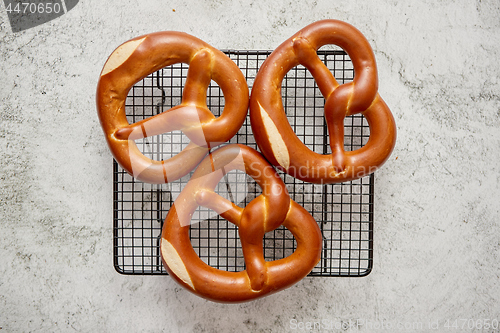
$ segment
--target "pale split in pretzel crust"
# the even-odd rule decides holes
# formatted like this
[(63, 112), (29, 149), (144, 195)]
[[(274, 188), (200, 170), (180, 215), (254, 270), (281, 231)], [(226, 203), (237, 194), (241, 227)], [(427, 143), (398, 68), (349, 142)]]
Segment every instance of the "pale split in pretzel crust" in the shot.
[(264, 127), (274, 155), (279, 165), (285, 169), (288, 169), (290, 160), (287, 147), (279, 131), (274, 123), (267, 113), (267, 112), (259, 103), (260, 109), (260, 113)]
[(183, 282), (192, 289), (195, 290), (194, 286), (187, 270), (181, 258), (178, 253), (172, 245), (171, 243), (166, 240), (161, 240), (161, 251), (162, 257), (166, 264), (174, 275), (178, 277)]
[(102, 71), (101, 76), (105, 75), (114, 70), (125, 62), (132, 54), (140, 44), (144, 41), (145, 37), (140, 39), (127, 42), (123, 44), (114, 51), (108, 59), (104, 66)]

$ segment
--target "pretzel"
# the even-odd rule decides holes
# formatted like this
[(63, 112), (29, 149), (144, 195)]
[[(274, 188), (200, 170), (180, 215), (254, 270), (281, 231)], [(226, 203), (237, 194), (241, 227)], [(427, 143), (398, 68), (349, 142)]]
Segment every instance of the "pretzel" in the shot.
[[(396, 137), (396, 126), (391, 112), (378, 93), (378, 81), (376, 64), (373, 52), (367, 40), (359, 31), (349, 24), (334, 20), (322, 20), (307, 26), (280, 45), (266, 60), (261, 66), (253, 84), (250, 102), (250, 116), (253, 133), (260, 149), (269, 162), (287, 173), (306, 182), (319, 183), (333, 183), (347, 181), (362, 177), (374, 171), (386, 161), (394, 148)], [(331, 154), (324, 155), (313, 152), (301, 142), (288, 122), (283, 106), (281, 95), (281, 83), (288, 71), (299, 64), (303, 65), (313, 76), (325, 101), (324, 111), (330, 140)], [(340, 85), (329, 70), (319, 58), (316, 52), (322, 45), (333, 44), (340, 46), (347, 52), (353, 63), (355, 75), (352, 82)], [(344, 150), (344, 117), (362, 112), (370, 127), (370, 136), (368, 142), (362, 148), (349, 152)]]
[[(217, 302), (241, 302), (264, 296), (292, 285), (307, 275), (320, 260), (322, 235), (316, 222), (308, 212), (290, 198), (283, 182), (269, 163), (258, 152), (246, 146), (233, 144), (218, 149), (205, 158), (197, 168), (169, 211), (162, 230), (161, 249), (162, 261), (168, 272), (183, 286), (197, 295)], [(238, 227), (244, 257), (247, 269), (239, 272), (229, 272), (213, 268), (202, 261), (194, 251), (189, 238), (189, 227), (192, 215), (200, 205), (213, 210)], [(253, 178), (262, 189), (262, 194), (251, 201), (244, 209), (214, 192), (216, 185), (226, 172), (235, 169), (243, 171)], [(294, 236), (297, 242), (297, 249), (289, 256), (278, 260), (265, 262), (263, 252), (263, 237), (265, 233), (273, 230), (281, 225), (285, 226)]]
[[(108, 144), (115, 159), (128, 173), (142, 181), (150, 183), (167, 183), (178, 179), (190, 172), (206, 155), (210, 149), (230, 139), (239, 129), (243, 123), (247, 113), (249, 93), (245, 78), (236, 64), (225, 55), (204, 42), (190, 35), (178, 32), (158, 32), (135, 38), (119, 46), (109, 57), (102, 70), (97, 90), (97, 110)], [(125, 110), (125, 101), (131, 87), (146, 76), (162, 68), (177, 63), (190, 64), (182, 96), (181, 104), (159, 114), (132, 124), (127, 121)], [(133, 140), (169, 132), (174, 130), (182, 130), (191, 141), (181, 152), (167, 160), (156, 161), (146, 157), (139, 150)], [(222, 90), (225, 100), (225, 106), (220, 117), (216, 118), (209, 110), (206, 103), (207, 89), (213, 79)]]

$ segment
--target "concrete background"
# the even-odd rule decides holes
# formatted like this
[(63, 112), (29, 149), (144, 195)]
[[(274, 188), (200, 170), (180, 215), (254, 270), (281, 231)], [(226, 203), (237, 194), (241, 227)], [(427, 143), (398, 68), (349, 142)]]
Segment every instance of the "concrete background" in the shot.
[[(420, 332), (445, 331), (446, 320), (459, 320), (451, 332), (498, 331), (461, 328), (466, 319), (481, 323), (500, 321), (500, 226), (499, 222), (500, 160), (500, 5), (497, 0), (386, 1), (280, 1), (263, 2), (239, 0), (187, 1), (82, 0), (72, 11), (50, 22), (18, 33), (11, 33), (3, 2), (0, 6), (0, 200), (0, 326), (3, 332), (42, 331), (123, 332), (284, 332), (288, 331), (375, 332)], [(308, 278), (281, 293), (249, 303), (234, 305), (213, 304), (184, 291), (169, 277), (121, 276), (112, 268), (112, 162), (95, 111), (95, 89), (99, 74), (108, 55), (121, 43), (140, 34), (161, 30), (185, 31), (221, 49), (273, 49), (303, 26), (325, 17), (348, 21), (363, 32), (373, 47), (379, 67), (380, 93), (391, 108), (398, 126), (398, 142), (390, 161), (376, 174), (374, 271), (365, 278)], [(319, 322), (324, 326), (308, 330), (308, 323)], [(349, 325), (358, 319), (362, 326)]]

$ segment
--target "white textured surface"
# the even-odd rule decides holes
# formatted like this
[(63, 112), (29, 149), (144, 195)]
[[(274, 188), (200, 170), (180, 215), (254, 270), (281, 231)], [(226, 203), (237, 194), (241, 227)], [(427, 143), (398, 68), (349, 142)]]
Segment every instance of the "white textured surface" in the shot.
[[(289, 322), (366, 320), (374, 324), (423, 323), (423, 329), (405, 330), (428, 332), (427, 323), (438, 321), (442, 329), (445, 319), (500, 319), (500, 162), (500, 5), (497, 0), (349, 1), (181, 1), (83, 0), (63, 17), (14, 35), (7, 24), (3, 2), (0, 6), (0, 178), (0, 326), (4, 332), (48, 331), (123, 332), (153, 331), (178, 332), (271, 332), (293, 331)], [(376, 177), (375, 242), (374, 270), (367, 278), (308, 278), (284, 292), (243, 305), (212, 304), (186, 292), (168, 277), (119, 276), (112, 267), (112, 161), (95, 112), (95, 89), (99, 74), (109, 54), (124, 41), (151, 31), (178, 30), (190, 33), (221, 49), (272, 49), (303, 26), (325, 17), (347, 21), (362, 31), (373, 46), (379, 67), (380, 93), (394, 113), (399, 131), (395, 152)], [(365, 326), (359, 332), (398, 332), (402, 329), (369, 329)]]

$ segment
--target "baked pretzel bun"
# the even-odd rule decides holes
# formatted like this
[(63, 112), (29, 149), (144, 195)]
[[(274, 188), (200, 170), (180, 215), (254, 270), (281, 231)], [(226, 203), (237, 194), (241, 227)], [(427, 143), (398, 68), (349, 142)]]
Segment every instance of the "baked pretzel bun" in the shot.
[[(333, 20), (324, 20), (312, 24), (301, 30), (283, 43), (268, 57), (259, 70), (253, 85), (250, 102), (250, 116), (253, 133), (260, 149), (269, 162), (290, 175), (307, 182), (324, 184), (342, 182), (360, 178), (371, 173), (381, 166), (389, 157), (394, 147), (396, 139), (396, 128), (394, 119), (388, 107), (378, 93), (378, 77), (374, 54), (366, 38), (354, 27), (344, 22)], [(299, 64), (303, 65), (312, 74), (325, 101), (324, 109), (332, 154), (323, 155), (313, 152), (300, 141), (287, 120), (281, 96), (281, 84), (288, 71)], [(353, 64), (355, 73), (353, 82), (340, 85), (331, 72), (317, 56), (317, 49), (328, 44), (338, 45), (347, 52)], [(369, 141), (362, 148), (352, 151), (344, 151), (344, 117), (360, 113), (366, 118), (370, 129)]]

